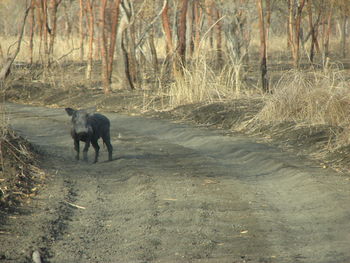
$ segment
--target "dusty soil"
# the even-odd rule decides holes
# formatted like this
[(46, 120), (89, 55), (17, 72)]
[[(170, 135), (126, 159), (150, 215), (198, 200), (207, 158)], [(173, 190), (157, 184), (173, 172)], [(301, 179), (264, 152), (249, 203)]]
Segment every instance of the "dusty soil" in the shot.
[[(349, 146), (332, 152), (328, 148), (339, 128), (335, 127), (299, 125), (284, 123), (274, 126), (249, 126), (250, 121), (264, 104), (260, 99), (244, 99), (222, 103), (187, 105), (171, 111), (156, 111), (163, 102), (147, 91), (117, 91), (106, 97), (95, 87), (86, 88), (85, 83), (63, 87), (46, 84), (41, 81), (18, 79), (6, 93), (7, 100), (33, 105), (6, 104), (11, 127), (30, 142), (40, 166), (46, 173), (45, 185), (41, 186), (42, 180), (36, 180), (28, 189), (36, 188), (34, 192), (28, 192), (29, 199), (12, 211), (1, 211), (0, 236), (0, 262), (33, 262), (31, 258), (34, 251), (39, 252), (44, 262), (276, 262), (350, 262), (350, 214), (348, 210), (350, 185), (348, 170), (350, 161)], [(80, 108), (94, 106), (110, 118), (112, 125), (113, 162), (107, 162), (106, 148), (102, 150), (99, 164), (92, 164), (92, 150), (90, 150), (90, 162), (75, 161), (72, 140), (69, 135), (69, 118), (62, 109), (67, 106)]]
[(115, 149), (113, 162), (108, 162), (105, 148), (101, 153), (100, 163), (96, 164), (74, 161), (72, 141), (69, 135), (69, 119), (62, 108), (55, 109), (7, 104), (12, 127), (20, 134), (28, 139), (41, 154), (41, 166), (50, 176), (45, 186), (29, 203), (7, 218), (6, 222), (1, 225), (1, 240), (0, 257), (3, 262), (31, 262), (30, 258), (33, 251), (38, 251), (45, 262), (328, 262), (347, 262), (350, 258), (349, 244), (350, 240), (350, 213), (348, 209), (350, 184), (348, 177), (337, 174), (331, 170), (320, 168), (316, 163), (282, 151), (270, 145), (260, 143), (241, 135), (213, 129), (136, 116), (132, 117), (115, 113), (106, 113), (112, 124), (112, 143)]

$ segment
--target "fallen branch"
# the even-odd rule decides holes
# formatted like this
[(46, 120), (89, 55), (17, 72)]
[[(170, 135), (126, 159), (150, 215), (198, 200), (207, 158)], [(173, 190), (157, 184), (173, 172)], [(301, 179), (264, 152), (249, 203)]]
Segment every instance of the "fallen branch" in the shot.
[(74, 204), (67, 201), (66, 202), (67, 204), (71, 206), (76, 208), (85, 210), (86, 208), (85, 207)]
[(67, 53), (63, 55), (57, 59), (56, 60), (58, 61), (71, 54), (72, 52), (80, 49), (80, 47), (76, 48), (71, 49), (68, 53)]

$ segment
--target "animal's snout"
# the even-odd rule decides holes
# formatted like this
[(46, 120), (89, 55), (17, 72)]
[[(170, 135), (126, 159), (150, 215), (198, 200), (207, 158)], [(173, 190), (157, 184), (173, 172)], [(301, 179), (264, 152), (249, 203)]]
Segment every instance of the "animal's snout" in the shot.
[(76, 130), (77, 137), (80, 138), (78, 139), (82, 141), (86, 141), (86, 140), (89, 136), (87, 128), (86, 130), (81, 131), (77, 132)]
[(88, 136), (86, 135), (89, 133), (86, 132), (80, 132), (76, 134), (80, 137)]
[(75, 128), (76, 135), (77, 133), (80, 137), (80, 135), (84, 135), (84, 134), (86, 135), (89, 131), (88, 127), (78, 127), (80, 128)]

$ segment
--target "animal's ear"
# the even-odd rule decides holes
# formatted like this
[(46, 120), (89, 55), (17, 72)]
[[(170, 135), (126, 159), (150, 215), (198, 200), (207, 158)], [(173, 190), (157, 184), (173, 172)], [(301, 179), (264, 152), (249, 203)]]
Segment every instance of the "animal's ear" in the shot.
[(65, 110), (69, 116), (72, 116), (73, 114), (76, 110), (75, 110), (71, 108), (65, 108)]

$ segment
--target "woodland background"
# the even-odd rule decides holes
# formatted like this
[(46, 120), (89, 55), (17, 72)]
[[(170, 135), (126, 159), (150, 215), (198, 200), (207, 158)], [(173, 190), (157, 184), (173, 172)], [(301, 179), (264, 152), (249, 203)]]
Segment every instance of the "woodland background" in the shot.
[(161, 98), (163, 108), (171, 108), (188, 103), (221, 101), (245, 97), (259, 97), (264, 99), (264, 107), (257, 117), (262, 121), (279, 121), (288, 120), (346, 126), (349, 122), (348, 47), (349, 26), (348, 21), (350, 1), (330, 0), (235, 0), (229, 1), (209, 0), (18, 0), (1, 0), (0, 5), (0, 59), (2, 67), (0, 77), (3, 88), (11, 86), (10, 69), (25, 65), (32, 81), (51, 81), (50, 85), (66, 89), (73, 81), (66, 78), (72, 64), (80, 68), (79, 85), (88, 88), (99, 88), (106, 95), (119, 90), (151, 91), (154, 97)]

